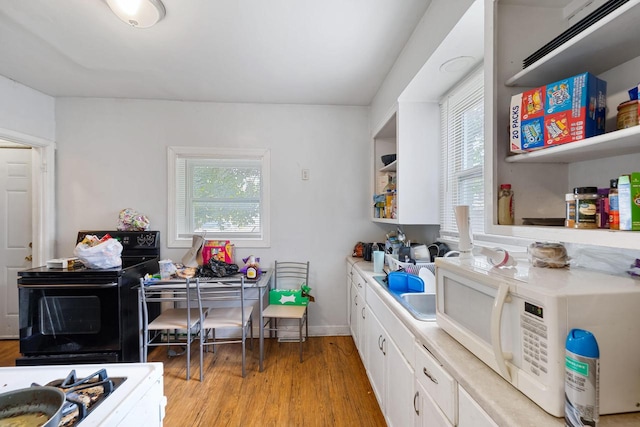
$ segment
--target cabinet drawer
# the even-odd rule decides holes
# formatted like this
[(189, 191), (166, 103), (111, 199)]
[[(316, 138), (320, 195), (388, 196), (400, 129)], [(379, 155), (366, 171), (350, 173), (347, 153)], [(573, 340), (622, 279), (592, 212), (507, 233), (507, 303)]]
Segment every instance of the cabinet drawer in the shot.
[[(373, 289), (369, 289), (366, 294), (366, 300), (371, 310), (379, 320), (381, 324), (387, 332), (409, 364), (413, 367), (414, 359), (415, 338), (409, 329), (403, 324), (401, 320), (396, 317), (387, 305)], [(368, 287), (380, 285), (367, 284)]]
[(424, 388), (453, 425), (457, 425), (457, 384), (453, 377), (448, 374), (437, 360), (420, 344), (416, 344), (416, 351), (415, 374), (418, 381)]

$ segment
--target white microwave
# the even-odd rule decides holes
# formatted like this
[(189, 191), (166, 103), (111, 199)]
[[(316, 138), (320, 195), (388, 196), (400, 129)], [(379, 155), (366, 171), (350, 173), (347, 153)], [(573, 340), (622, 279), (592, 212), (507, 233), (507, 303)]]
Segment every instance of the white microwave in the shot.
[(599, 402), (600, 414), (607, 414), (640, 411), (640, 281), (629, 278), (576, 269), (548, 269), (519, 265), (514, 268), (498, 269), (493, 267), (482, 258), (477, 257), (470, 260), (455, 258), (437, 258), (436, 263), (436, 317), (438, 325), (475, 355), (548, 413), (558, 417), (564, 416), (565, 339), (572, 328), (587, 329), (595, 335), (600, 351), (600, 385)]

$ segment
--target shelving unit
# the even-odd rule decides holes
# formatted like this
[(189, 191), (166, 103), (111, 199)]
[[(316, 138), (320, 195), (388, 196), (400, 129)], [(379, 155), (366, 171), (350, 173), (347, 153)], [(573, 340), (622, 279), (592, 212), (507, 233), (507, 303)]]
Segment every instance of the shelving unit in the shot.
[[(376, 218), (372, 200), (372, 221), (389, 224), (415, 225), (438, 224), (438, 159), (439, 135), (439, 109), (437, 103), (417, 102), (399, 102), (389, 114), (387, 119), (373, 134), (373, 158), (372, 195), (381, 194), (386, 182), (386, 177), (390, 174), (395, 177), (396, 193), (395, 199), (396, 207), (396, 218)], [(381, 163), (381, 155), (396, 154), (397, 160), (385, 166)]]
[[(620, 89), (634, 87), (640, 80), (640, 73), (634, 65), (640, 55), (640, 0), (630, 1), (525, 69), (519, 69), (524, 58), (571, 26), (563, 18), (562, 7), (569, 2), (558, 2), (558, 7), (540, 7), (536, 0), (518, 1), (501, 1), (485, 0), (487, 27), (494, 32), (486, 34), (485, 73), (490, 76), (486, 81), (487, 117), (485, 152), (487, 177), (485, 197), (496, 200), (499, 183), (510, 182), (515, 190), (516, 222), (524, 217), (547, 218), (564, 216), (564, 195), (574, 187), (586, 185), (608, 186), (609, 179), (631, 171), (624, 168), (635, 167), (640, 171), (640, 126), (616, 131), (608, 128), (607, 133), (580, 141), (517, 155), (510, 155), (507, 130), (509, 126), (509, 103), (511, 95), (521, 92), (526, 88), (540, 86), (587, 71), (608, 81), (608, 99), (612, 85)], [(497, 212), (488, 208), (486, 229), (488, 233), (531, 239), (566, 242), (632, 249), (640, 249), (640, 233), (628, 231), (570, 229), (562, 227), (521, 226), (497, 226)], [(607, 111), (608, 125), (615, 116), (617, 105), (608, 102)], [(533, 23), (527, 27), (526, 37), (522, 37), (522, 28), (515, 23), (527, 21)]]

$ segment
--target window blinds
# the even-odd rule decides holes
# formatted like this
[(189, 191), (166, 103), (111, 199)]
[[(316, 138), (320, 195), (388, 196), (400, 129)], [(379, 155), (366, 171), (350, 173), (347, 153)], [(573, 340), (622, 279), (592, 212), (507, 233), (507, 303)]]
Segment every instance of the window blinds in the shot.
[(454, 213), (454, 205), (469, 205), (472, 233), (476, 234), (484, 232), (484, 76), (482, 68), (474, 73), (444, 96), (440, 103), (441, 129), (441, 143), (440, 216), (441, 235), (455, 236), (458, 232)]

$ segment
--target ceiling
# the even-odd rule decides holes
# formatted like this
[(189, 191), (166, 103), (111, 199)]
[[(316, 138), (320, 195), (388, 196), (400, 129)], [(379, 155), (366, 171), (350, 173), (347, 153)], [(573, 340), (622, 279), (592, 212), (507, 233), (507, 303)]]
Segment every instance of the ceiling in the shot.
[(167, 16), (155, 26), (147, 29), (136, 29), (120, 21), (102, 0), (1, 0), (0, 8), (0, 74), (51, 96), (130, 98), (196, 101), (344, 105), (369, 105), (429, 4), (429, 0), (163, 0)]

